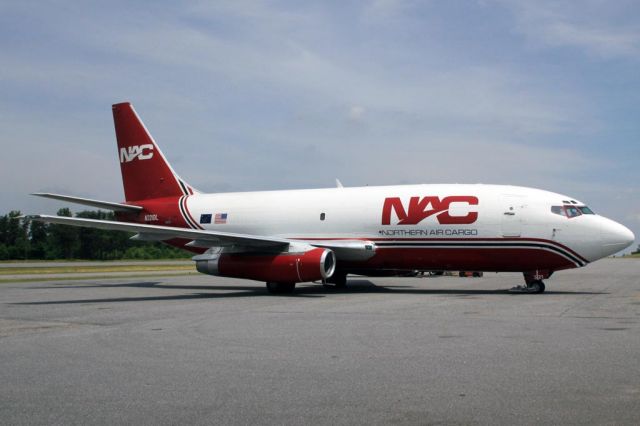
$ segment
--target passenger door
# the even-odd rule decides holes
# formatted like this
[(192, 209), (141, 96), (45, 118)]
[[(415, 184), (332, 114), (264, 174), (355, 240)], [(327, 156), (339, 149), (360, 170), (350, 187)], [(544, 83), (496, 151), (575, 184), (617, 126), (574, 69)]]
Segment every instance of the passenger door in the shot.
[(523, 216), (523, 211), (525, 207), (525, 196), (509, 195), (504, 195), (502, 204), (503, 206), (501, 218), (501, 228), (503, 237), (520, 237), (522, 232)]

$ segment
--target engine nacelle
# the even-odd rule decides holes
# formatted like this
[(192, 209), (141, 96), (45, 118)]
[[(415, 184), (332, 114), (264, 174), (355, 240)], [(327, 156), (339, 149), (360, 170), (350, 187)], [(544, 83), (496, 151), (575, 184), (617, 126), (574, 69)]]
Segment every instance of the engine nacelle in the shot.
[(257, 254), (234, 254), (228, 253), (203, 255), (195, 257), (197, 271), (205, 274), (235, 278), (249, 279), (268, 282), (293, 283), (321, 280), (331, 277), (335, 270), (336, 262), (335, 254), (331, 250), (323, 248), (314, 248), (305, 252), (297, 253)]

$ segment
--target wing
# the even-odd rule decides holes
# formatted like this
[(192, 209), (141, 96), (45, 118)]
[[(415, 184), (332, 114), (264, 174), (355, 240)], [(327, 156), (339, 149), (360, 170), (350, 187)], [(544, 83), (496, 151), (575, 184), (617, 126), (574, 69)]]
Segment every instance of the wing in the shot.
[(258, 248), (271, 248), (285, 251), (290, 244), (289, 240), (276, 238), (202, 230), (198, 230), (155, 225), (111, 221), (91, 219), (44, 215), (25, 216), (26, 219), (49, 223), (101, 229), (125, 231), (139, 233), (136, 239), (147, 240), (168, 240), (174, 238), (183, 238), (193, 240), (188, 245), (199, 247), (230, 246), (240, 246)]
[(374, 242), (365, 240), (318, 240), (290, 239), (213, 231), (209, 230), (200, 230), (154, 225), (58, 216), (42, 215), (24, 216), (28, 220), (82, 227), (133, 232), (138, 233), (131, 239), (154, 241), (169, 240), (175, 238), (182, 238), (192, 240), (185, 246), (203, 248), (224, 247), (239, 251), (266, 250), (280, 252), (297, 250), (304, 251), (311, 247), (321, 247), (333, 250), (339, 260), (349, 260), (363, 261), (373, 257), (376, 251), (376, 246)]

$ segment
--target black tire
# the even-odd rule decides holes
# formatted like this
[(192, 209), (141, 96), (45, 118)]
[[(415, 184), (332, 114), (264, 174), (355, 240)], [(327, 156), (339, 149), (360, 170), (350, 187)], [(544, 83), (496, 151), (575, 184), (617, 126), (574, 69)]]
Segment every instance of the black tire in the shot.
[(529, 285), (528, 286), (532, 293), (543, 293), (545, 290), (545, 285), (542, 280), (537, 280), (535, 281), (534, 281)]
[(295, 283), (284, 283), (270, 282), (266, 282), (266, 286), (267, 290), (270, 294), (283, 294), (292, 293), (295, 288)]
[(347, 274), (341, 273), (335, 273), (328, 279), (327, 279), (325, 284), (323, 284), (325, 288), (343, 289), (347, 287)]

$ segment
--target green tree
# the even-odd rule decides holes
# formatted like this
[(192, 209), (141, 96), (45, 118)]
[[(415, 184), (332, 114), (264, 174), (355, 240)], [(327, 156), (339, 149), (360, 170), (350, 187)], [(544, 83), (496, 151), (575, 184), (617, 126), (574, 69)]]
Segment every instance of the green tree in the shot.
[(36, 221), (30, 221), (28, 225), (29, 229), (29, 259), (45, 259), (48, 247), (48, 225), (42, 222)]
[(0, 243), (0, 260), (8, 260), (9, 258), (9, 251), (5, 244), (4, 243)]
[[(78, 257), (85, 259), (89, 259), (110, 260), (122, 258), (127, 247), (131, 245), (129, 238), (132, 234), (119, 231), (86, 228), (79, 229), (79, 240), (80, 244), (78, 252)], [(115, 217), (112, 212), (96, 211), (83, 211), (76, 214), (77, 217), (84, 218), (115, 221)]]
[[(32, 259), (95, 259), (99, 260), (126, 259), (152, 259), (189, 258), (191, 253), (159, 242), (130, 240), (131, 233), (117, 231), (75, 227), (55, 224), (47, 224), (36, 221), (20, 221), (20, 211), (13, 211), (8, 214), (0, 217), (0, 260), (21, 259), (27, 258)], [(78, 213), (76, 217), (104, 220), (115, 220), (114, 214), (110, 212), (98, 211), (84, 211)], [(58, 210), (58, 215), (70, 217), (73, 213), (67, 208)]]
[[(49, 227), (48, 249), (47, 258), (52, 259), (70, 259), (75, 258), (80, 245), (78, 228), (66, 225), (52, 224)], [(65, 208), (58, 210), (57, 215), (70, 217), (72, 216), (71, 212), (68, 208)]]
[(29, 242), (27, 232), (27, 224), (21, 221), (20, 217), (21, 215), (20, 211), (12, 211), (7, 215), (0, 217), (0, 243), (2, 243), (7, 251), (6, 257), (9, 259), (24, 259), (28, 254)]

